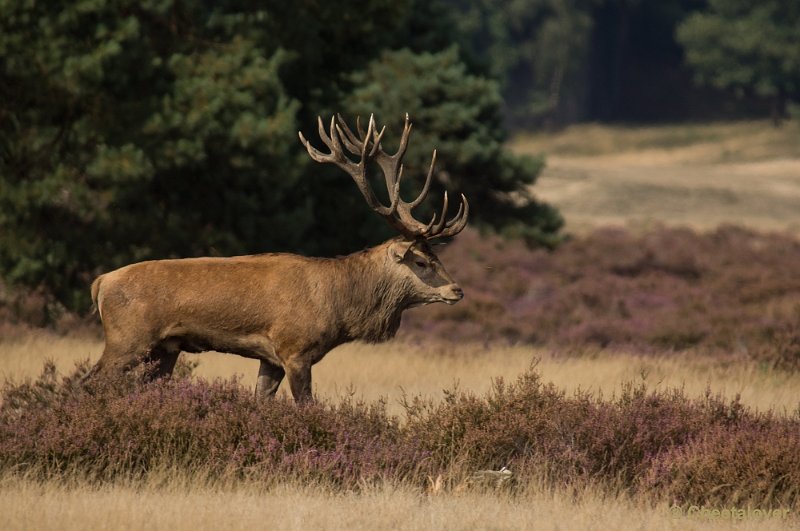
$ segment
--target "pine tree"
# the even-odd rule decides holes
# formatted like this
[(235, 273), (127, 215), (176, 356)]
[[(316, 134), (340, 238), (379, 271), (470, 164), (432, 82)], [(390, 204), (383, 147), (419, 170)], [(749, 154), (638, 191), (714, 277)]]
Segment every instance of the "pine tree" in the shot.
[(677, 38), (685, 48), (687, 62), (695, 71), (699, 81), (722, 88), (732, 88), (743, 93), (747, 91), (771, 98), (773, 102), (773, 118), (777, 124), (787, 116), (787, 101), (800, 101), (800, 3), (786, 0), (766, 0), (755, 2), (744, 0), (709, 0), (709, 7), (707, 11), (690, 15), (677, 29)]

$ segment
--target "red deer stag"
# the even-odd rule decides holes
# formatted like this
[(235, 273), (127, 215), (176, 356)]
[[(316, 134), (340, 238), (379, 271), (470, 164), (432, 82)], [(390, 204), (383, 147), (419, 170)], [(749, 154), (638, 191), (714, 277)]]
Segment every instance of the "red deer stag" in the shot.
[[(312, 146), (300, 132), (300, 139), (315, 162), (333, 163), (350, 174), (370, 207), (401, 234), (372, 248), (339, 258), (313, 258), (280, 253), (233, 257), (155, 260), (132, 264), (97, 277), (90, 290), (105, 332), (104, 353), (90, 374), (126, 370), (145, 360), (155, 364), (150, 378), (170, 375), (181, 351), (196, 353), (214, 350), (260, 360), (256, 392), (259, 397), (273, 397), (285, 375), (296, 402), (312, 398), (311, 367), (336, 346), (355, 340), (378, 342), (393, 338), (399, 326), (402, 312), (407, 308), (438, 302), (454, 304), (463, 298), (463, 293), (429, 246), (429, 240), (457, 235), (466, 225), (469, 206), (464, 195), (457, 213), (451, 220), (446, 219), (448, 200), (445, 192), (443, 211), (426, 224), (414, 218), (411, 210), (422, 203), (428, 193), (436, 157), (435, 150), (423, 189), (417, 198), (407, 203), (400, 196), (400, 184), (411, 127), (407, 115), (398, 150), (393, 156), (383, 151), (381, 143), (385, 127), (378, 132), (371, 116), (366, 133), (358, 122), (355, 134), (340, 117), (332, 119), (328, 133), (319, 118), (319, 136), (331, 152), (325, 154)], [(372, 162), (379, 164), (389, 193), (389, 205), (382, 204), (368, 183), (367, 166)]]

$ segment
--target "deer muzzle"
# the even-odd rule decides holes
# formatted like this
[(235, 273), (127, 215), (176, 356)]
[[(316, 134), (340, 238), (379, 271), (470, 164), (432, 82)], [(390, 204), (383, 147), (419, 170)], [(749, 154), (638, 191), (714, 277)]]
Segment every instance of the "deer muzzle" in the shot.
[(450, 305), (454, 304), (458, 302), (464, 297), (464, 293), (461, 287), (457, 284), (453, 283), (445, 286), (442, 288), (441, 295), (444, 302)]

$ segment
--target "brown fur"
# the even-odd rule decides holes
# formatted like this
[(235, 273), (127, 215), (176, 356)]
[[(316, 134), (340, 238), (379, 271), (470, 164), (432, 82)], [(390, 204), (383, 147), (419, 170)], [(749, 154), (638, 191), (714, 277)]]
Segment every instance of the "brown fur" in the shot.
[(151, 261), (130, 265), (97, 277), (90, 290), (105, 330), (106, 349), (91, 374), (128, 369), (145, 359), (156, 364), (155, 376), (170, 375), (180, 351), (199, 352), (214, 350), (261, 360), (257, 389), (259, 396), (273, 396), (285, 374), (288, 378), (295, 401), (311, 398), (311, 366), (337, 345), (354, 340), (378, 342), (393, 338), (399, 326), (402, 312), (408, 307), (435, 302), (456, 303), (463, 295), (426, 243), (395, 238), (375, 247), (340, 258), (310, 258), (289, 254), (269, 254), (224, 258), (201, 258)]

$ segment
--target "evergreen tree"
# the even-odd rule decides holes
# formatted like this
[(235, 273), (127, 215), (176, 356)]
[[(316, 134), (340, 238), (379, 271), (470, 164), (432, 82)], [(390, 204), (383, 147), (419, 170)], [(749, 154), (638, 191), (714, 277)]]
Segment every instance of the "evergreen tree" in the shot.
[[(422, 137), (414, 140), (414, 152), (430, 151), (433, 142), (443, 155), (442, 166), (453, 177), (447, 188), (467, 193), (475, 205), (476, 219), (498, 228), (510, 228), (548, 243), (554, 241), (560, 219), (555, 212), (530, 201), (528, 189), (541, 163), (513, 157), (502, 150), (503, 130), (497, 113), (501, 102), (494, 83), (467, 73), (456, 50), (431, 55), (422, 48), (443, 46), (442, 19), (421, 17), (414, 0), (353, 0), (337, 3), (302, 0), (291, 4), (269, 0), (258, 5), (232, 0), (212, 3), (188, 0), (87, 0), (76, 2), (0, 0), (0, 277), (13, 283), (45, 287), (70, 308), (88, 308), (88, 285), (94, 275), (137, 260), (215, 254), (226, 255), (281, 250), (323, 255), (351, 251), (387, 235), (387, 230), (368, 209), (347, 176), (311, 162), (297, 138), (297, 130), (314, 131), (316, 115), (340, 111), (375, 112), (388, 123), (412, 112)], [(381, 53), (406, 43), (416, 31), (421, 37), (414, 52)], [(377, 79), (388, 79), (386, 68), (399, 68), (390, 87), (375, 91)], [(419, 85), (424, 70), (444, 69)]]
[(408, 50), (386, 52), (363, 71), (353, 74), (354, 85), (358, 87), (344, 101), (344, 107), (349, 114), (367, 116), (373, 111), (395, 131), (401, 131), (404, 113), (413, 111), (414, 132), (404, 162), (409, 175), (417, 175), (417, 185), (421, 184), (428, 167), (433, 149), (438, 151), (436, 175), (440, 190), (461, 191), (470, 199), (470, 220), (535, 243), (554, 246), (560, 237), (556, 234), (564, 222), (555, 209), (534, 199), (530, 190), (543, 164), (543, 160), (511, 155), (504, 148), (505, 135), (501, 126), (501, 96), (496, 82), (469, 74), (459, 58), (457, 49), (453, 47), (443, 52), (415, 54)]
[(685, 47), (687, 63), (694, 69), (700, 81), (722, 88), (732, 88), (741, 92), (752, 92), (773, 99), (773, 117), (777, 124), (787, 116), (786, 107), (787, 101), (800, 101), (800, 3), (786, 0), (766, 0), (755, 2), (744, 0), (709, 0), (708, 11), (691, 14), (677, 29), (677, 39)]
[[(305, 199), (296, 192), (300, 173), (293, 149), (298, 103), (285, 93), (278, 75), (286, 54), (261, 50), (252, 39), (218, 27), (212, 18), (176, 0), (146, 2), (90, 0), (82, 3), (6, 2), (0, 22), (0, 150), (0, 213), (0, 271), (11, 283), (44, 284), (71, 308), (86, 305), (86, 287), (93, 273), (144, 258), (296, 247), (302, 230), (313, 221)], [(300, 231), (274, 231), (274, 227), (295, 225)]]
[(500, 82), (508, 121), (516, 126), (557, 121), (563, 115), (570, 112), (569, 102), (580, 96), (581, 84), (593, 26), (592, 9), (598, 2), (591, 0), (548, 0), (536, 2), (525, 0), (447, 0), (455, 9), (453, 16), (468, 62)]

